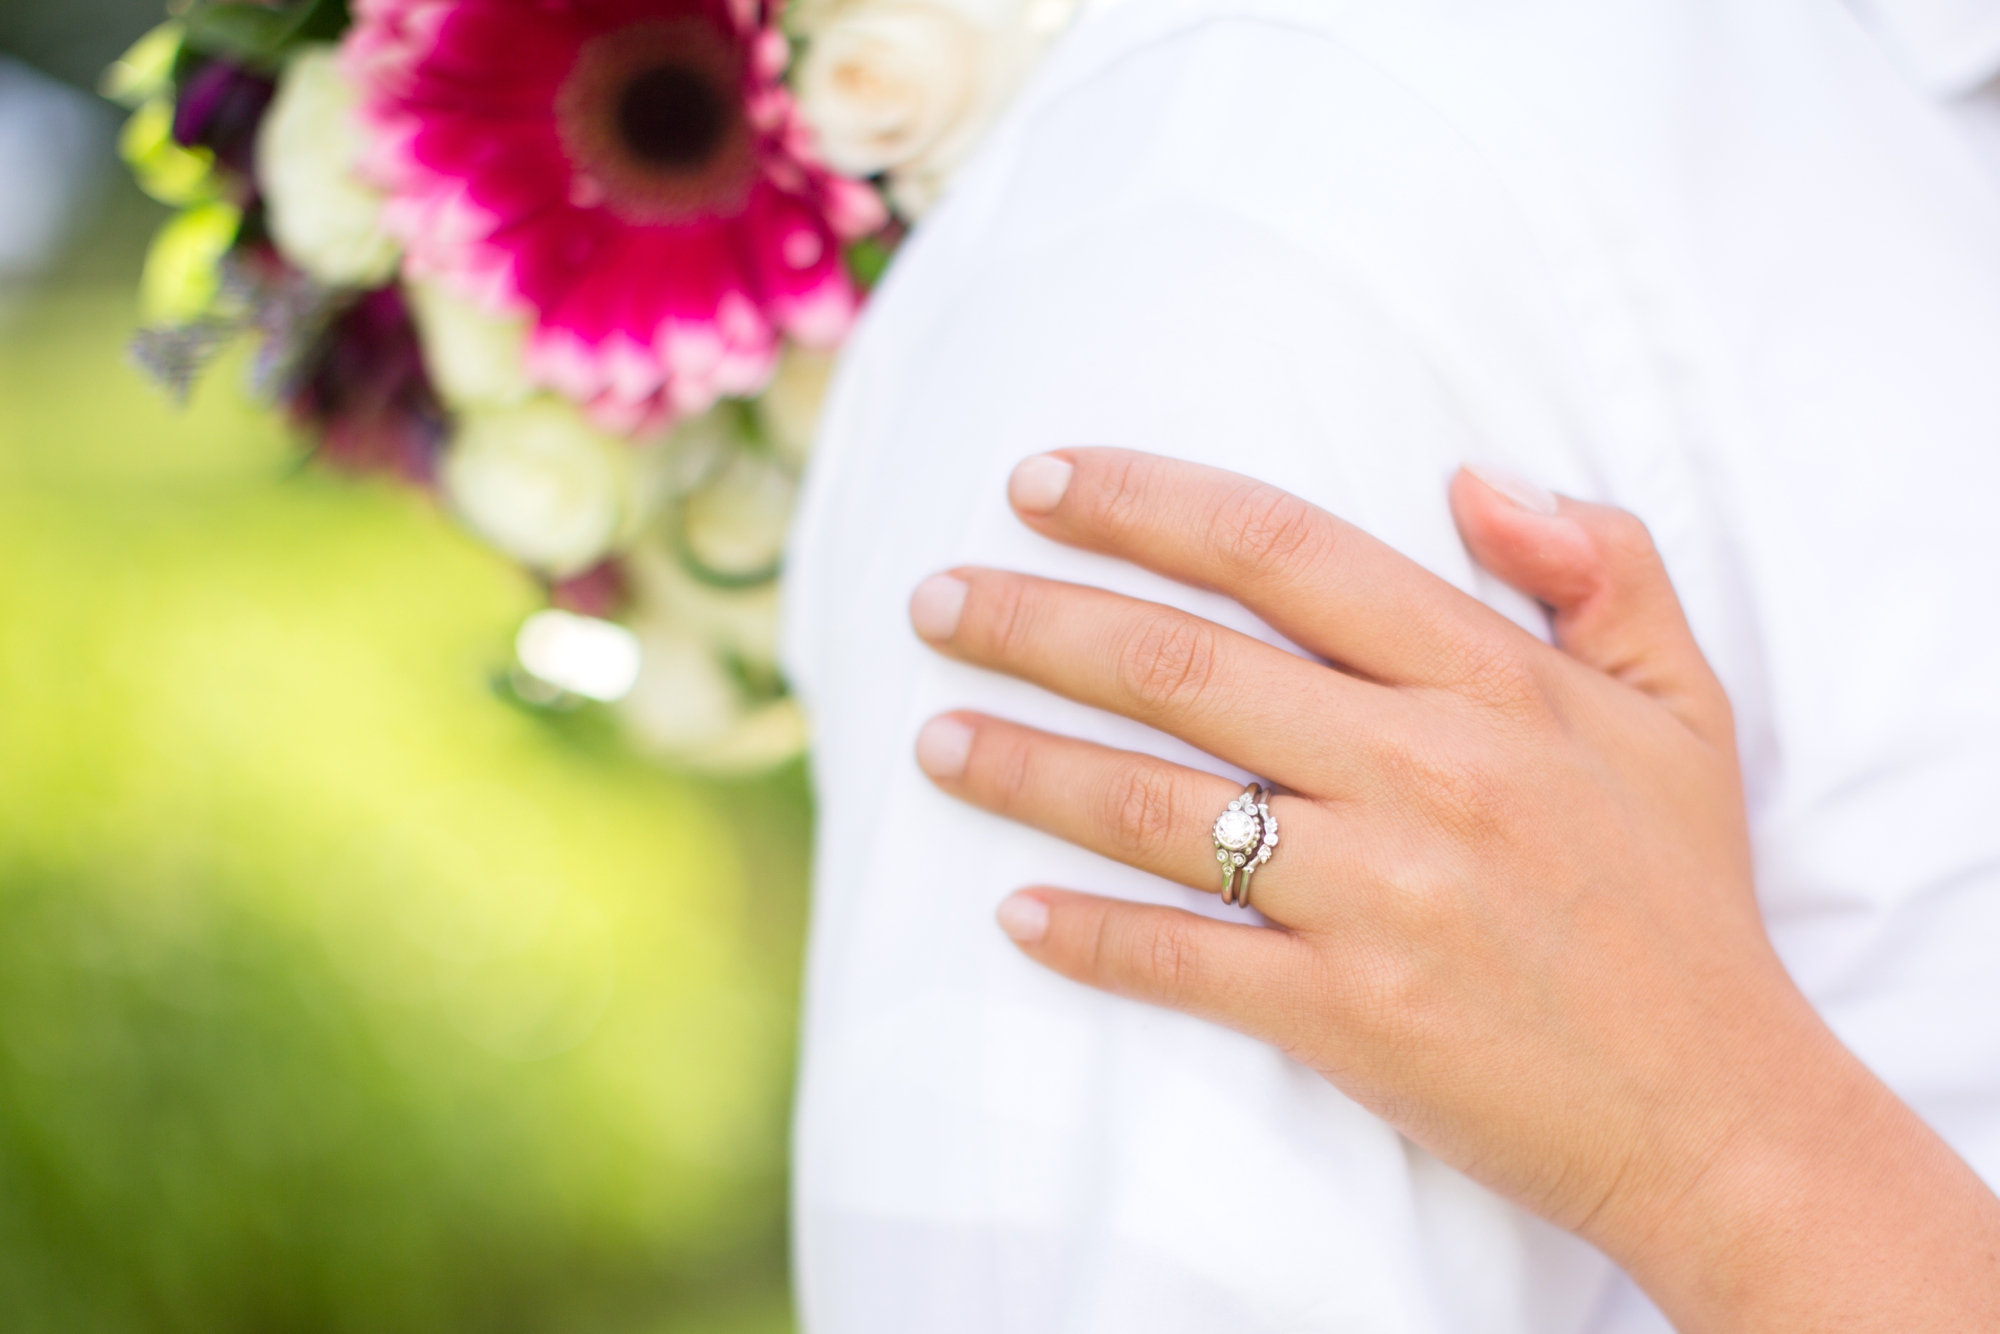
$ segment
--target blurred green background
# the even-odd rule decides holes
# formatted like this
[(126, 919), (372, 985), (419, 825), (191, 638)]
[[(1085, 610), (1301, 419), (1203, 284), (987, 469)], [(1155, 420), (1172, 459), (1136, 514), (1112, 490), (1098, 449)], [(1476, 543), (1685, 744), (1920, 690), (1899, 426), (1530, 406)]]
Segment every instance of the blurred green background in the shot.
[[(64, 223), (67, 244), (50, 268), (0, 284), (0, 1325), (11, 1334), (148, 1331), (574, 1331), (595, 1334), (759, 1334), (787, 1329), (784, 1155), (810, 812), (800, 772), (730, 785), (663, 774), (625, 755), (597, 718), (520, 712), (488, 687), (536, 593), (526, 578), (459, 534), (420, 496), (303, 470), (281, 428), (244, 402), (227, 365), (176, 411), (125, 364), (140, 253), (161, 212), (120, 179), (107, 160)], [(55, 75), (83, 82), (158, 15), (150, 0), (12, 0), (0, 7), (0, 49)]]

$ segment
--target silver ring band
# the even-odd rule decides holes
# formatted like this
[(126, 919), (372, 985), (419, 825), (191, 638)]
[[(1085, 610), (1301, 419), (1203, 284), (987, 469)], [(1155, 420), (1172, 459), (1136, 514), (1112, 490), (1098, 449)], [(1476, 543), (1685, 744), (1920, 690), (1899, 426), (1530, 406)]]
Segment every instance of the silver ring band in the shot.
[(1216, 820), (1212, 829), (1212, 839), (1223, 874), (1222, 898), (1225, 904), (1245, 908), (1250, 905), (1250, 878), (1257, 868), (1270, 860), (1278, 840), (1278, 823), (1268, 807), (1268, 795), (1258, 783), (1252, 783)]

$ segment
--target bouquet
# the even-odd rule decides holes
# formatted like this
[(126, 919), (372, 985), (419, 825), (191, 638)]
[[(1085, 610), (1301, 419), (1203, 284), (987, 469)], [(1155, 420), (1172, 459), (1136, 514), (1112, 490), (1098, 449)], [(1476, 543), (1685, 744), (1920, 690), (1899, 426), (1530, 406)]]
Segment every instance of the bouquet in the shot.
[(251, 390), (289, 420), (316, 462), (423, 486), (479, 538), (536, 574), (550, 604), (520, 627), (509, 689), (540, 707), (608, 702), (643, 747), (682, 764), (745, 771), (783, 761), (803, 747), (804, 727), (774, 663), (777, 580), (795, 491), (835, 352), (908, 227), (930, 206), (1068, 17), (1073, 0), (807, 0), (788, 16), (771, 0), (190, 0), (110, 70), (105, 91), (132, 108), (121, 146), (142, 187), (177, 210), (155, 238), (144, 270), (135, 360), (179, 395), (229, 346), (251, 343)]

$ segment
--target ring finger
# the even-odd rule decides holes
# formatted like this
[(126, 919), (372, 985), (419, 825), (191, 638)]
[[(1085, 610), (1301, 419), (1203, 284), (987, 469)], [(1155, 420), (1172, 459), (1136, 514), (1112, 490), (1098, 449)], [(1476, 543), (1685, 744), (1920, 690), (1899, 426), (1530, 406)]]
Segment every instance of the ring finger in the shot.
[[(918, 761), (933, 781), (953, 796), (1110, 858), (1191, 887), (1220, 893), (1224, 879), (1212, 833), (1214, 821), (1244, 790), (1244, 785), (1139, 753), (1121, 751), (972, 713), (951, 713), (932, 719), (918, 736)], [(1268, 864), (1256, 868), (1249, 884), (1253, 904), (1276, 922), (1297, 924), (1303, 884), (1299, 859), (1280, 844)], [(1268, 801), (1275, 825), (1295, 841), (1320, 847), (1322, 839), (1297, 837), (1323, 823), (1323, 815), (1309, 799), (1279, 796)]]

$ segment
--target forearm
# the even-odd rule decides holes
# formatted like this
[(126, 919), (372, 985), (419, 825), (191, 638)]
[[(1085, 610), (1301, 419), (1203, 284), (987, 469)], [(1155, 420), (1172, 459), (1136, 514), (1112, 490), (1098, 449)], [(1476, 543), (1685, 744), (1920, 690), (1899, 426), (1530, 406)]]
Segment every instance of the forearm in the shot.
[(2000, 1201), (1956, 1153), (1816, 1022), (1759, 1056), (1745, 1080), (1734, 1130), (1706, 1165), (1626, 1244), (1609, 1247), (1682, 1330), (1692, 1334), (1820, 1330), (1916, 1332), (2000, 1329)]

